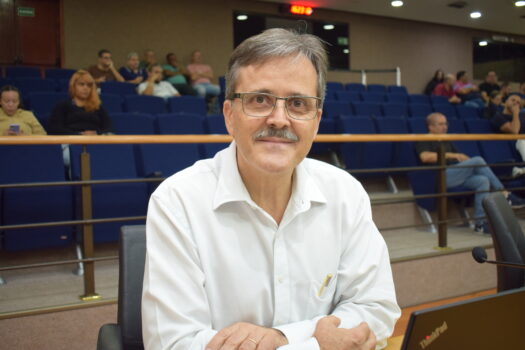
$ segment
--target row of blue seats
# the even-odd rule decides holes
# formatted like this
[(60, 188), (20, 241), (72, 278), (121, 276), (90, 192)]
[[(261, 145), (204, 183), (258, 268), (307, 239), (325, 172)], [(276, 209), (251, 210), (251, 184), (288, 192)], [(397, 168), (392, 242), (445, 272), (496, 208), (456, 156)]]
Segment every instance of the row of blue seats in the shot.
[(24, 78), (42, 78), (42, 77), (54, 79), (69, 79), (73, 75), (76, 70), (72, 69), (60, 68), (42, 68), (38, 67), (18, 66), (7, 66), (0, 70), (0, 78), (7, 78), (11, 79)]
[(358, 115), (380, 117), (401, 117), (424, 118), (433, 112), (438, 112), (442, 113), (451, 119), (477, 119), (481, 117), (481, 112), (479, 109), (463, 105), (454, 105), (449, 103), (432, 105), (428, 104), (413, 104), (391, 103), (346, 102), (336, 101), (325, 101), (323, 108), (323, 115), (327, 118), (333, 118), (344, 115)]
[(373, 92), (362, 92), (340, 91), (334, 91), (336, 92), (327, 93), (326, 98), (327, 101), (333, 100), (349, 102), (365, 102), (382, 103), (387, 102), (392, 103), (415, 104), (429, 104), (433, 105), (440, 104), (448, 104), (449, 102), (447, 98), (443, 96), (436, 96), (434, 95), (430, 96), (422, 94), (377, 93)]
[(359, 83), (348, 83), (344, 84), (340, 82), (327, 82), (326, 89), (328, 91), (341, 91), (343, 90), (357, 92), (363, 92), (365, 91), (379, 93), (390, 93), (407, 94), (408, 92), (405, 86), (392, 85), (374, 84), (370, 84), (366, 85)]

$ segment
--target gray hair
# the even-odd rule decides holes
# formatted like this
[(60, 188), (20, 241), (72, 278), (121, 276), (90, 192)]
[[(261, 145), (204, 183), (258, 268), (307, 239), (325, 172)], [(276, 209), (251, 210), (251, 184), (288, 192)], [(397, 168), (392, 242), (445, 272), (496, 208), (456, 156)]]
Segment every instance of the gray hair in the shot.
[(139, 56), (137, 52), (131, 52), (127, 54), (127, 60), (128, 60), (135, 56), (138, 58)]
[(290, 30), (279, 28), (275, 28), (266, 30), (260, 34), (249, 38), (242, 42), (233, 52), (230, 58), (228, 66), (228, 71), (226, 75), (226, 90), (225, 95), (227, 99), (232, 99), (235, 92), (235, 86), (239, 68), (254, 64), (262, 63), (272, 58), (279, 57), (284, 57), (294, 55), (304, 55), (309, 59), (315, 68), (317, 73), (317, 96), (323, 100), (325, 96), (326, 77), (328, 62), (327, 54), (322, 41), (318, 37), (308, 34), (300, 34)]

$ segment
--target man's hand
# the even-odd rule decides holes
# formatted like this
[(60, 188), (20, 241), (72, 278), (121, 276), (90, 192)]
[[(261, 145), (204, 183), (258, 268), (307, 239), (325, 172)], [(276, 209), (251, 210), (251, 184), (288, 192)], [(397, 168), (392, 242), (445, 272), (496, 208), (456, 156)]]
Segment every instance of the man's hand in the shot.
[(455, 158), (460, 162), (465, 161), (471, 158), (465, 154), (461, 153), (455, 153), (456, 157)]
[(213, 337), (206, 347), (207, 350), (264, 350), (274, 350), (279, 347), (288, 344), (286, 337), (279, 331), (275, 329), (263, 327), (248, 323), (239, 322), (221, 330)]
[(335, 316), (327, 316), (318, 321), (314, 335), (318, 342), (321, 350), (371, 350), (375, 349), (376, 343), (376, 337), (367, 324), (363, 322), (356, 327), (351, 329), (336, 328), (340, 325), (340, 319)]
[(519, 102), (514, 104), (510, 107), (511, 111), (514, 117), (515, 115), (519, 116), (520, 108), (520, 104)]

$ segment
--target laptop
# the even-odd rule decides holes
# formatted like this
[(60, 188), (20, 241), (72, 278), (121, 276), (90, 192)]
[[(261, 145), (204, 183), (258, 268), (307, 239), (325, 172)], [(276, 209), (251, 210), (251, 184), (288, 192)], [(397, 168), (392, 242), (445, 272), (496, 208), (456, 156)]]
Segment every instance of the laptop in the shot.
[(413, 312), (410, 317), (401, 350), (470, 350), (525, 349), (525, 287), (500, 293)]

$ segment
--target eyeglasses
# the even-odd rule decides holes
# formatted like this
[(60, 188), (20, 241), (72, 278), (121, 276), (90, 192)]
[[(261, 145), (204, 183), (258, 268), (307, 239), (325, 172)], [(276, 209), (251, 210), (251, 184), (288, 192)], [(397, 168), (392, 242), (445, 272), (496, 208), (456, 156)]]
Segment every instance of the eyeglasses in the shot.
[(247, 93), (234, 93), (232, 100), (237, 98), (241, 99), (242, 103), (243, 112), (247, 115), (252, 117), (261, 118), (267, 117), (273, 113), (278, 100), (285, 100), (285, 108), (289, 117), (298, 120), (310, 120), (316, 118), (321, 100), (320, 98), (311, 96), (296, 96), (280, 97), (267, 93), (249, 92)]

